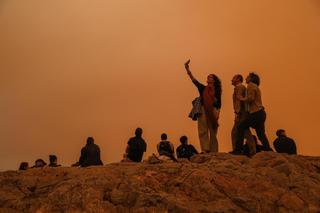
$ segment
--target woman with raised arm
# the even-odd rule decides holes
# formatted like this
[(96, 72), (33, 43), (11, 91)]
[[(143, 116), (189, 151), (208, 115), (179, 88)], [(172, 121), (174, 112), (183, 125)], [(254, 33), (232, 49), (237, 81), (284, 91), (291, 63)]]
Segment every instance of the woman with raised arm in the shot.
[(209, 74), (207, 77), (207, 84), (206, 86), (197, 81), (193, 75), (189, 67), (190, 61), (189, 59), (184, 65), (188, 75), (198, 90), (201, 98), (202, 112), (198, 119), (198, 131), (200, 142), (201, 149), (203, 153), (212, 152), (218, 152), (218, 146), (217, 133), (219, 124), (218, 123), (219, 116), (221, 105), (221, 94), (222, 92), (220, 79), (214, 74)]

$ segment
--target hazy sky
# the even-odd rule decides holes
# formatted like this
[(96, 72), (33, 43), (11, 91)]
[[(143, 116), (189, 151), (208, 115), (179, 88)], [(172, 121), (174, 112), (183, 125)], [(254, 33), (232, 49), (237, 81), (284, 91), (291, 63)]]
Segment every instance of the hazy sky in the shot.
[(190, 57), (193, 75), (203, 83), (209, 73), (216, 73), (223, 82), (222, 106), (218, 138), (220, 151), (226, 152), (231, 150), (230, 132), (233, 124), (231, 77), (238, 72), (245, 76), (252, 70), (260, 74), (262, 95), (267, 114), (267, 134), (271, 143), (275, 138), (275, 129), (284, 128), (289, 136), (296, 140), (299, 153), (305, 155), (320, 155), (320, 144), (317, 134), (320, 129), (320, 85), (320, 0), (152, 0), (94, 0), (56, 0), (52, 1), (34, 0), (25, 1), (13, 0), (0, 0), (0, 149), (0, 170), (17, 169), (20, 161), (28, 161), (31, 166), (38, 157), (48, 161), (48, 154), (56, 154), (61, 165), (70, 165), (78, 160), (80, 151), (88, 136), (93, 136), (101, 149), (103, 163), (119, 161), (122, 157), (128, 138), (132, 136), (137, 126), (144, 128), (144, 137), (148, 144), (148, 155), (155, 151), (161, 133), (166, 132), (176, 148), (181, 135), (188, 135), (190, 143), (199, 148), (196, 124), (187, 117), (191, 107), (191, 102), (199, 93), (186, 75), (183, 64)]

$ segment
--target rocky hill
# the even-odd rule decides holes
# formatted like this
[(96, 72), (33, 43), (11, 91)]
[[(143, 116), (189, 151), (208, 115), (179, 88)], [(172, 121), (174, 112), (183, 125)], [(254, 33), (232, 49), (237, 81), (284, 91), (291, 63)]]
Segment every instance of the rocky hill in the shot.
[(320, 157), (292, 156), (270, 152), (262, 152), (251, 158), (243, 156), (234, 156), (224, 153), (199, 155), (192, 158), (191, 162), (187, 161), (176, 163), (159, 163), (155, 164), (145, 163), (116, 163), (98, 167), (80, 168), (72, 168), (68, 167), (54, 168), (30, 169), (26, 171), (9, 171), (0, 173), (0, 212), (63, 212), (67, 213), (78, 212), (196, 212), (320, 212)]

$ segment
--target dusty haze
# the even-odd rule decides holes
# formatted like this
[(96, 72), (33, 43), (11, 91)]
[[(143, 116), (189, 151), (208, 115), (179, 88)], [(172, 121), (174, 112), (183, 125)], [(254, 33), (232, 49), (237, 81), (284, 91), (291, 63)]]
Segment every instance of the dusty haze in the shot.
[(102, 151), (102, 159), (104, 163), (119, 161), (129, 139), (137, 126), (143, 127), (148, 147), (147, 155), (155, 151), (155, 144), (159, 141), (161, 133), (166, 132), (176, 148), (180, 136), (185, 134), (199, 150), (196, 124), (187, 117), (191, 107), (191, 101), (198, 93), (186, 74), (182, 63), (191, 57), (191, 69), (198, 80), (204, 82), (208, 73), (215, 73), (221, 78), (223, 85), (222, 107), (219, 134), (219, 148), (221, 152), (231, 151), (230, 131), (233, 124), (233, 113), (231, 99), (233, 88), (230, 82), (233, 75), (239, 73), (246, 75), (250, 70), (260, 73), (263, 100), (267, 113), (267, 134), (271, 143), (275, 137), (275, 129), (285, 128), (289, 136), (296, 140), (299, 153), (305, 155), (320, 155), (320, 146), (318, 137), (320, 104), (319, 86), (320, 54), (320, 0), (227, 0), (223, 1), (213, 0), (136, 0), (84, 1), (0, 0), (0, 7), (0, 146), (0, 170), (17, 169), (20, 161), (28, 161), (31, 166), (38, 157), (48, 161), (48, 154), (56, 154), (61, 165), (70, 165), (78, 160), (81, 148), (85, 143), (87, 136), (93, 136)]

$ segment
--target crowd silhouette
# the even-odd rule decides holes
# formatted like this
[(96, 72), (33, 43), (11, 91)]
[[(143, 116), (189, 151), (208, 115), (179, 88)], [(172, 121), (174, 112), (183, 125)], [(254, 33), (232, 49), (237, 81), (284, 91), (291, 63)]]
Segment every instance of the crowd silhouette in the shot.
[[(229, 153), (235, 155), (244, 155), (251, 157), (258, 152), (265, 151), (273, 151), (270, 146), (265, 130), (266, 113), (262, 101), (262, 93), (259, 87), (260, 83), (260, 76), (256, 73), (250, 72), (245, 79), (246, 87), (243, 83), (243, 76), (239, 74), (234, 75), (231, 80), (234, 90), (232, 95), (234, 115), (234, 124), (231, 133), (231, 139), (232, 149)], [(190, 68), (190, 59), (184, 65), (187, 74), (199, 92), (199, 97), (196, 97), (192, 102), (193, 107), (189, 115), (192, 120), (197, 121), (198, 127), (198, 133), (201, 151), (200, 154), (211, 153), (215, 153), (219, 151), (219, 145), (217, 135), (219, 124), (219, 116), (221, 107), (222, 85), (218, 76), (214, 74), (209, 74), (205, 85), (199, 82), (194, 76)], [(176, 162), (180, 159), (185, 159), (189, 160), (195, 155), (199, 154), (192, 144), (188, 144), (188, 136), (180, 136), (180, 144), (175, 151), (173, 143), (168, 140), (168, 135), (164, 133), (160, 135), (161, 140), (157, 145), (157, 150), (158, 154), (151, 155), (160, 162)], [(128, 140), (126, 149), (121, 162), (141, 162), (144, 154), (147, 150), (147, 144), (143, 137), (143, 129), (139, 127), (135, 131), (135, 136)], [(100, 148), (94, 141), (94, 137), (88, 137), (85, 145), (81, 150), (79, 160), (71, 166), (78, 167), (83, 167), (104, 165), (100, 157)], [(279, 129), (276, 133), (277, 137), (272, 144), (278, 153), (297, 154), (297, 148), (294, 140), (288, 137), (284, 129)], [(37, 159), (31, 168), (56, 167), (61, 167), (58, 163), (56, 155), (51, 154), (49, 157), (49, 165), (42, 159)], [(30, 168), (28, 162), (21, 162), (18, 170), (27, 170)], [(255, 130), (256, 135), (252, 134), (251, 129)]]

